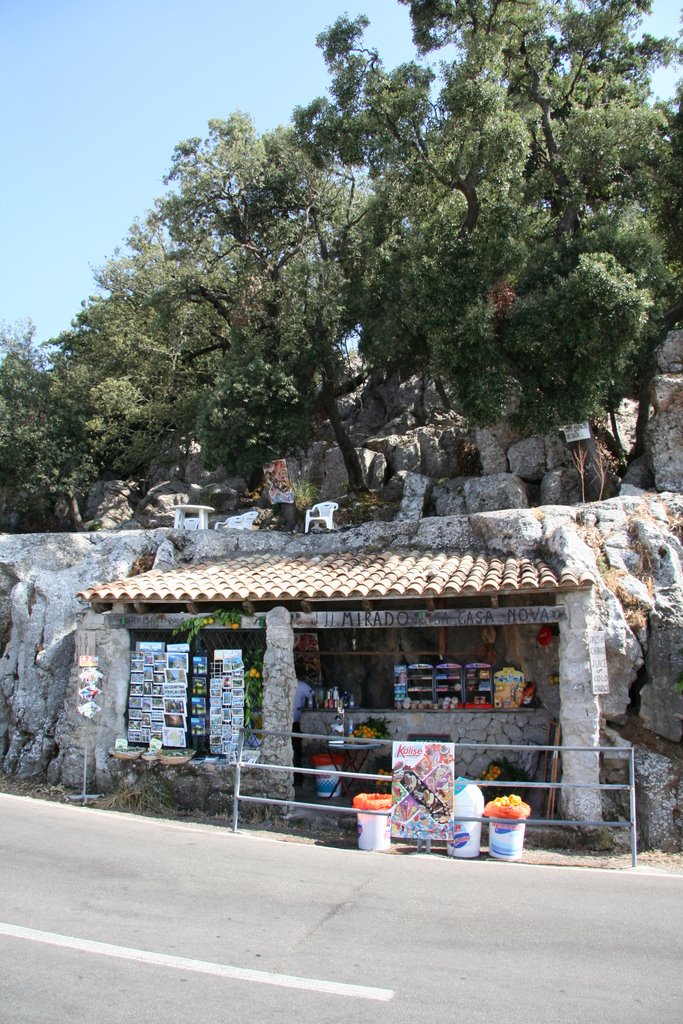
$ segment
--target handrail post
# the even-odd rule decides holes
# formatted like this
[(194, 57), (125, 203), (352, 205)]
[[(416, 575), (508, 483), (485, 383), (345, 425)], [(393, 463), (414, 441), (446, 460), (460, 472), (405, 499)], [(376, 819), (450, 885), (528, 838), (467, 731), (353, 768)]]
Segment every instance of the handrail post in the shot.
[(236, 833), (238, 826), (238, 808), (241, 778), (241, 765), (243, 749), (244, 735), (244, 726), (239, 730), (239, 737), (235, 769), (234, 789), (233, 800), (232, 831)]
[(629, 792), (630, 812), (631, 834), (631, 859), (633, 868), (637, 868), (637, 829), (636, 806), (635, 777), (635, 749), (632, 745), (629, 751)]

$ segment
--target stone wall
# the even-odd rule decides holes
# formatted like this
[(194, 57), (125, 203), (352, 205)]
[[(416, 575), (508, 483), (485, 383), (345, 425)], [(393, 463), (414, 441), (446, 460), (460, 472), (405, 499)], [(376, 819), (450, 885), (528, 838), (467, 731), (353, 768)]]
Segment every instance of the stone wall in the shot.
[[(456, 750), (456, 772), (469, 778), (476, 778), (487, 766), (490, 761), (505, 756), (512, 763), (524, 768), (531, 776), (536, 772), (538, 758), (536, 754), (488, 749), (486, 744), (545, 744), (547, 739), (547, 727), (550, 717), (546, 709), (542, 708), (506, 712), (500, 711), (414, 711), (384, 710), (356, 708), (347, 713), (357, 724), (370, 716), (384, 718), (391, 741), (415, 737), (445, 736), (452, 742), (477, 744), (477, 749), (460, 748)], [(328, 735), (336, 712), (325, 710), (307, 710), (302, 713), (302, 732)], [(304, 740), (304, 756), (310, 758), (311, 753), (327, 750), (327, 740)], [(391, 746), (387, 742), (368, 761), (370, 772), (374, 759), (391, 755)]]

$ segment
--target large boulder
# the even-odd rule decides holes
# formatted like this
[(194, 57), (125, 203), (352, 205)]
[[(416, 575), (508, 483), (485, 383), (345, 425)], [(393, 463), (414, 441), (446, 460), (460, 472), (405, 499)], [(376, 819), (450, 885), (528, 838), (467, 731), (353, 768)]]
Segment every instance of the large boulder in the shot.
[(111, 529), (121, 524), (130, 522), (133, 518), (136, 506), (140, 499), (140, 489), (130, 481), (118, 480), (98, 481), (90, 491), (86, 507), (84, 525), (86, 529)]
[(468, 514), (505, 509), (528, 508), (529, 504), (528, 496), (524, 482), (521, 478), (510, 473), (502, 473), (479, 478), (469, 478), (465, 481), (463, 490)]
[(647, 426), (645, 444), (648, 464), (653, 473), (656, 487), (660, 491), (683, 491), (683, 330), (670, 332), (657, 353), (657, 374), (651, 382), (650, 399), (655, 412)]

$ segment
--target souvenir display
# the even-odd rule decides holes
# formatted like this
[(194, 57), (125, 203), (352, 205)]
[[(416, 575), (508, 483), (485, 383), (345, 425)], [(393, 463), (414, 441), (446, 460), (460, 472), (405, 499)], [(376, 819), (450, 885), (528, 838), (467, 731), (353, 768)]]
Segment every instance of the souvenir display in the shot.
[(216, 650), (212, 661), (209, 685), (210, 702), (209, 723), (210, 730), (209, 741), (211, 753), (225, 755), (230, 760), (235, 760), (240, 731), (244, 724), (244, 690), (245, 676), (241, 649), (233, 650)]
[(166, 746), (185, 747), (187, 726), (187, 693), (188, 645), (168, 645), (168, 651), (164, 642), (139, 642), (130, 656), (130, 684), (128, 706), (128, 721), (127, 740), (132, 743), (150, 743), (153, 739)]

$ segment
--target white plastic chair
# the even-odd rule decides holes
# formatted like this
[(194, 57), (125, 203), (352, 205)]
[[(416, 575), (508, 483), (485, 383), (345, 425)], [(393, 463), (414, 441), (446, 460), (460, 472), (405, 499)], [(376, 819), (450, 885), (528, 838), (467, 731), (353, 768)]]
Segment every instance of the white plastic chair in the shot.
[(258, 518), (259, 513), (259, 509), (252, 509), (240, 515), (230, 517), (223, 521), (216, 522), (213, 529), (228, 528), (243, 530), (252, 529), (256, 519)]
[(331, 530), (335, 529), (333, 519), (334, 512), (338, 510), (339, 506), (336, 502), (323, 502), (314, 505), (306, 512), (305, 521), (305, 533), (309, 533), (309, 528), (311, 524), (316, 522), (324, 524), (327, 529)]

